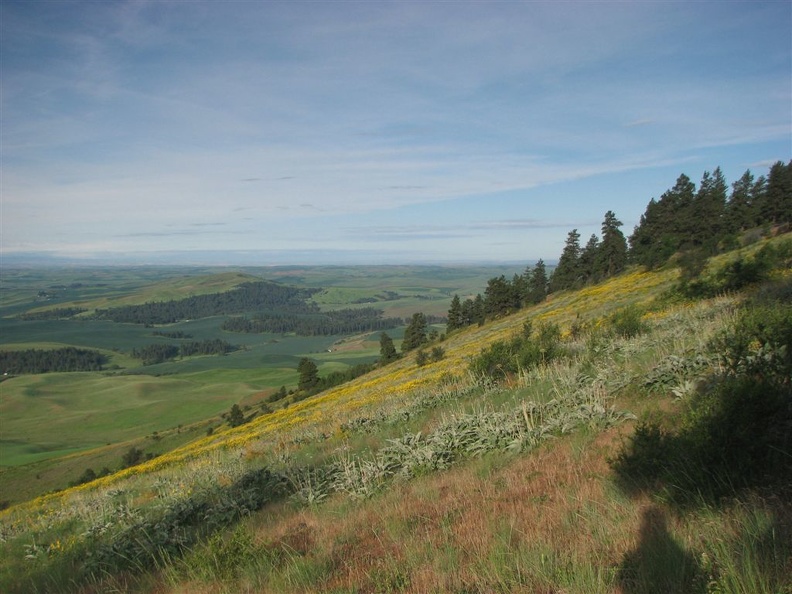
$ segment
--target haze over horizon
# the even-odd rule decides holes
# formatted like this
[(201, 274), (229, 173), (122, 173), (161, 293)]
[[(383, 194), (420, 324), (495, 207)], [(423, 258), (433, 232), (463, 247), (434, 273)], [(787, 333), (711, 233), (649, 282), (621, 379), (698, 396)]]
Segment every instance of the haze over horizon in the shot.
[(26, 2), (3, 0), (0, 4), (0, 166), (0, 257), (56, 257), (82, 261), (215, 264), (225, 256), (233, 264), (381, 263), (546, 261), (557, 259), (568, 231), (576, 227), (584, 239), (599, 231), (605, 211), (614, 210), (628, 236), (651, 198), (658, 198), (684, 172), (697, 184), (703, 173), (720, 166), (731, 185), (747, 168), (759, 177), (776, 161), (792, 159), (792, 3), (788, 2), (299, 2)]

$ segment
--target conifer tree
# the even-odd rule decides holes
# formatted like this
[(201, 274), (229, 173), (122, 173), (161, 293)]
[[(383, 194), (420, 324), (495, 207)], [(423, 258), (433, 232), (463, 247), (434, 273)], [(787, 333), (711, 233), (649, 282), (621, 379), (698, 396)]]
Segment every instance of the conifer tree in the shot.
[(594, 269), (598, 278), (607, 278), (620, 272), (626, 267), (628, 253), (627, 242), (623, 234), (619, 229), (623, 223), (617, 219), (615, 213), (608, 211), (605, 215), (602, 225), (602, 241), (597, 251)]
[(522, 275), (514, 274), (511, 282), (515, 309), (519, 310), (523, 306), (527, 299), (528, 287), (528, 280)]
[[(537, 304), (543, 301), (547, 297), (548, 283), (548, 279), (545, 265), (542, 259), (539, 259), (530, 273), (528, 284), (528, 294), (527, 301), (531, 304)], [(526, 275), (529, 274), (526, 270)]]
[(481, 325), (485, 322), (486, 316), (484, 299), (480, 293), (476, 295), (476, 296), (472, 303), (471, 314), (471, 324), (476, 324)]
[(592, 234), (587, 243), (581, 251), (578, 263), (579, 272), (578, 279), (580, 284), (599, 280), (603, 275), (597, 269), (599, 259), (600, 243), (599, 239), (596, 234)]
[(652, 268), (663, 264), (679, 249), (695, 229), (695, 221), (690, 221), (695, 193), (695, 186), (686, 175), (682, 173), (674, 186), (663, 194), (659, 200), (651, 199), (645, 212), (630, 238), (630, 256), (634, 262)]
[(746, 170), (742, 177), (732, 184), (732, 191), (726, 207), (725, 224), (727, 231), (732, 234), (741, 232), (753, 226), (755, 217), (753, 215), (753, 196), (755, 188), (753, 175), (751, 174), (750, 170)]
[(449, 333), (463, 327), (465, 324), (463, 317), (462, 305), (459, 296), (455, 294), (451, 302), (447, 317), (447, 332)]
[(315, 363), (310, 358), (305, 357), (300, 360), (297, 369), (299, 373), (298, 388), (301, 391), (309, 391), (317, 386), (319, 382), (318, 369)]
[(244, 415), (241, 409), (238, 404), (233, 404), (231, 408), (230, 412), (228, 416), (228, 423), (230, 427), (236, 427), (241, 425), (245, 423)]
[(382, 332), (380, 336), (380, 364), (386, 364), (398, 358), (398, 354), (395, 347), (392, 339), (386, 332)]
[(405, 331), (402, 346), (402, 351), (407, 352), (416, 348), (427, 342), (427, 332), (428, 326), (426, 318), (424, 314), (420, 313), (414, 313), (410, 322)]
[(485, 290), (485, 297), (486, 315), (491, 316), (496, 316), (505, 315), (517, 310), (520, 308), (520, 300), (514, 286), (503, 275), (499, 277), (491, 278)]
[(776, 224), (792, 221), (792, 160), (786, 166), (782, 161), (778, 161), (771, 168), (768, 175), (766, 190), (760, 202), (759, 216), (762, 224)]
[(579, 275), (579, 261), (581, 250), (579, 242), (580, 236), (577, 229), (573, 229), (568, 235), (561, 255), (557, 266), (553, 272), (550, 281), (550, 291), (553, 292), (574, 287), (577, 284)]
[(706, 254), (714, 254), (717, 250), (718, 243), (723, 237), (725, 230), (724, 220), (727, 194), (727, 184), (719, 167), (711, 174), (705, 171), (692, 207), (691, 218), (696, 223), (689, 240), (693, 248), (703, 248)]
[(681, 174), (677, 180), (675, 186), (664, 195), (669, 202), (670, 207), (663, 222), (665, 234), (672, 238), (668, 245), (674, 245), (672, 250), (665, 259), (669, 257), (681, 247), (688, 243), (697, 235), (699, 223), (694, 217), (695, 213), (694, 208), (696, 193), (695, 185), (686, 174)]
[(467, 326), (475, 324), (482, 324), (484, 321), (484, 301), (482, 296), (479, 294), (473, 299), (466, 299), (462, 304), (462, 320), (463, 326)]

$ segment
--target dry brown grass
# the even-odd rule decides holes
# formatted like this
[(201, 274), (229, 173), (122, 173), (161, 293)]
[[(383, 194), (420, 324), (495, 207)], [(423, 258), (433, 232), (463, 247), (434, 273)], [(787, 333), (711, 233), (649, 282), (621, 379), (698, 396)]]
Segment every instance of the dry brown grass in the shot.
[(330, 569), (320, 591), (386, 592), (484, 592), (504, 590), (503, 578), (485, 573), (499, 554), (502, 569), (515, 575), (528, 590), (516, 589), (512, 591), (551, 591), (548, 576), (531, 574), (531, 566), (520, 566), (525, 556), (538, 547), (560, 559), (575, 563), (597, 564), (604, 576), (615, 576), (623, 556), (636, 545), (643, 509), (651, 504), (646, 500), (631, 501), (614, 495), (607, 458), (619, 444), (623, 429), (613, 429), (593, 437), (579, 437), (552, 443), (528, 456), (512, 457), (504, 463), (496, 457), (477, 460), (451, 470), (398, 485), (374, 499), (355, 504), (340, 496), (319, 507), (294, 510), (284, 505), (256, 521), (256, 539), (268, 547), (283, 548), (297, 555), (323, 559)]

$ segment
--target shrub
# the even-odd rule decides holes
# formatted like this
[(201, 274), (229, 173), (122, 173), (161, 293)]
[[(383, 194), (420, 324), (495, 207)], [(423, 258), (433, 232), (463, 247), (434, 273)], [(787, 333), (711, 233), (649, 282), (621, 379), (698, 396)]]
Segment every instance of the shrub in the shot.
[(792, 471), (792, 408), (792, 307), (779, 305), (774, 307), (757, 307), (744, 312), (733, 328), (716, 338), (712, 345), (723, 359), (725, 372), (704, 385), (692, 398), (678, 431), (674, 433), (665, 432), (657, 423), (640, 424), (630, 442), (624, 445), (612, 464), (619, 481), (628, 491), (636, 489), (659, 489), (677, 503), (716, 501), (743, 489), (787, 483)]
[(429, 363), (429, 356), (425, 350), (419, 349), (416, 354), (416, 363), (419, 367), (423, 367)]
[(763, 284), (754, 296), (753, 301), (756, 304), (770, 305), (776, 303), (792, 303), (792, 277), (788, 277), (777, 281)]
[(792, 242), (785, 242), (778, 245), (769, 244), (764, 246), (751, 256), (742, 256), (723, 265), (710, 276), (698, 275), (683, 275), (683, 278), (676, 290), (686, 298), (706, 298), (715, 296), (720, 293), (738, 291), (748, 287), (753, 286), (770, 279), (772, 270), (789, 266), (789, 260), (792, 256)]
[(484, 376), (497, 380), (503, 380), (520, 372), (551, 361), (564, 355), (565, 351), (561, 343), (561, 333), (558, 324), (546, 324), (540, 326), (535, 337), (531, 332), (531, 325), (527, 322), (521, 334), (514, 337), (509, 341), (497, 341), (474, 358), (470, 366), (471, 372), (478, 376)]
[(126, 468), (134, 466), (140, 463), (144, 460), (144, 452), (138, 448), (132, 446), (122, 457), (122, 468)]
[(711, 347), (720, 357), (728, 372), (734, 375), (747, 375), (766, 379), (788, 385), (792, 376), (792, 305), (779, 304), (753, 306), (742, 313), (732, 329), (728, 329), (713, 340)]
[(242, 411), (238, 404), (234, 403), (232, 406), (230, 411), (228, 415), (228, 423), (230, 427), (237, 427), (245, 423), (246, 420)]
[(690, 281), (700, 276), (706, 265), (707, 261), (707, 257), (703, 250), (689, 250), (680, 255), (678, 262), (680, 269), (680, 275), (683, 281)]
[(69, 483), (69, 486), (75, 486), (87, 483), (92, 481), (97, 478), (95, 471), (91, 468), (87, 468), (80, 476), (77, 480)]
[(632, 306), (621, 309), (611, 315), (609, 321), (611, 327), (615, 333), (623, 338), (632, 338), (647, 331), (649, 327), (642, 319), (643, 313), (636, 307)]
[(616, 473), (619, 481), (624, 490), (629, 492), (657, 486), (654, 482), (664, 476), (667, 464), (671, 457), (671, 442), (668, 434), (657, 422), (643, 421), (636, 425), (635, 431), (630, 440), (622, 446), (616, 457), (611, 462), (611, 466)]

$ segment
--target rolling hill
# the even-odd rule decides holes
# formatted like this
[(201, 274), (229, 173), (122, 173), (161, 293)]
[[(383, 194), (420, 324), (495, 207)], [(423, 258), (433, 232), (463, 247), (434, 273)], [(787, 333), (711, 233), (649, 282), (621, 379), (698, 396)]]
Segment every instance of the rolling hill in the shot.
[[(790, 239), (782, 237), (712, 259), (695, 288), (680, 283), (676, 267), (649, 272), (636, 268), (596, 285), (555, 294), (537, 306), (461, 331), (426, 346), (436, 355), (420, 366), (414, 353), (359, 378), (233, 428), (206, 435), (168, 453), (97, 480), (8, 508), (0, 517), (1, 554), (0, 589), (5, 592), (628, 592), (792, 592), (792, 504), (789, 497), (790, 391)], [(748, 268), (767, 244), (779, 254), (772, 269), (736, 290), (722, 290), (731, 273)], [(503, 355), (486, 373), (472, 374), (471, 362)], [(523, 357), (527, 349), (539, 354), (536, 363), (512, 366), (508, 357)]]

